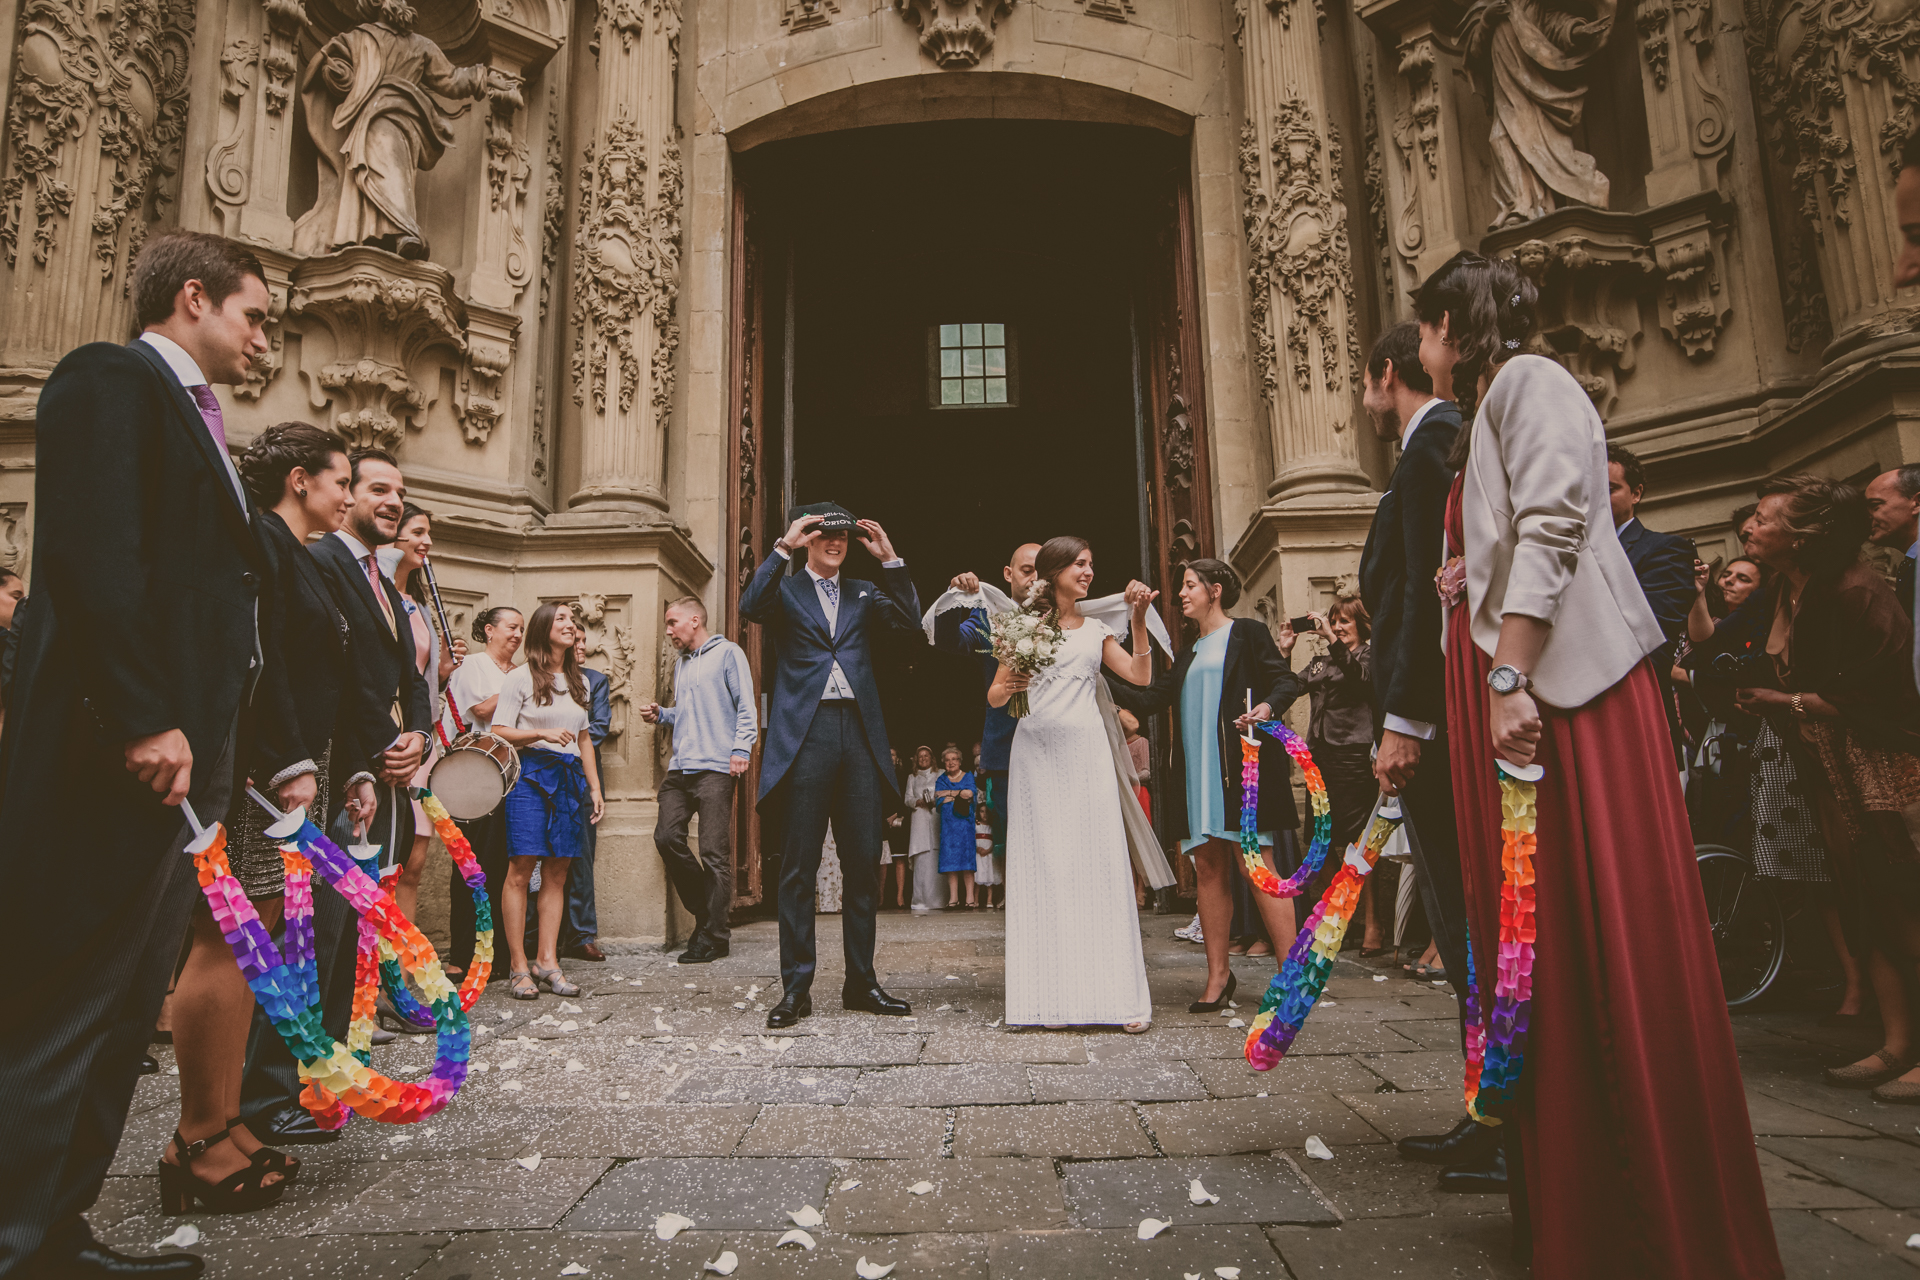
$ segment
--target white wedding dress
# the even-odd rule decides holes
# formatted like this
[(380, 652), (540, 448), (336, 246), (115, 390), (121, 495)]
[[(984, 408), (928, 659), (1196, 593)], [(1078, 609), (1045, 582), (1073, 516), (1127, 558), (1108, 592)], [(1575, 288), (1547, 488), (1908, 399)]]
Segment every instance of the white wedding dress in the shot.
[(1112, 756), (1096, 693), (1104, 643), (1114, 632), (1090, 618), (1067, 636), (1054, 664), (1036, 676), (1029, 690), (1030, 714), (1021, 721), (1011, 749), (1006, 867), (1006, 1024), (1125, 1024), (1152, 1017), (1126, 839)]

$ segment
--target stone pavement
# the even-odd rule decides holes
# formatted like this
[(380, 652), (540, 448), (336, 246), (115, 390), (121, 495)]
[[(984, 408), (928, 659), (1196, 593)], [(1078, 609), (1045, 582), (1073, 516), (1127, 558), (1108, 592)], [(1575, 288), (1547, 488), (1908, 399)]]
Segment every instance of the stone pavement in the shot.
[[(308, 1166), (279, 1206), (251, 1216), (163, 1217), (152, 1165), (178, 1115), (172, 1074), (143, 1080), (107, 1190), (90, 1216), (98, 1234), (118, 1247), (143, 1252), (191, 1220), (213, 1276), (260, 1278), (701, 1277), (707, 1263), (732, 1252), (739, 1277), (852, 1278), (862, 1257), (905, 1280), (1207, 1278), (1512, 1277), (1504, 1198), (1436, 1196), (1430, 1169), (1398, 1160), (1390, 1139), (1450, 1127), (1461, 1111), (1453, 1001), (1447, 991), (1345, 960), (1290, 1058), (1266, 1075), (1246, 1067), (1236, 1020), (1252, 1014), (1273, 964), (1242, 960), (1239, 1009), (1224, 1017), (1186, 1014), (1205, 972), (1200, 949), (1171, 938), (1175, 917), (1143, 917), (1156, 1021), (1148, 1035), (1003, 1030), (1003, 917), (997, 914), (881, 915), (879, 959), (887, 987), (915, 1003), (911, 1021), (841, 1012), (838, 917), (822, 917), (815, 1015), (793, 1033), (766, 1035), (763, 1011), (777, 995), (777, 939), (772, 921), (737, 927), (730, 959), (682, 969), (657, 950), (567, 966), (586, 993), (572, 1001), (511, 1002), (498, 985), (476, 1006), (475, 1075), (445, 1113), (416, 1127), (354, 1121), (340, 1143), (297, 1149)], [(1920, 1113), (1824, 1086), (1818, 1067), (1869, 1048), (1861, 1033), (1823, 1033), (1811, 1014), (1765, 1013), (1736, 1019), (1751, 1114), (1789, 1277), (1914, 1277), (1920, 1256), (1903, 1242), (1920, 1228)], [(428, 1068), (432, 1044), (406, 1037), (377, 1052), (376, 1066), (400, 1079)], [(823, 1218), (813, 1251), (776, 1246), (793, 1213), (811, 1205)], [(670, 1243), (655, 1238), (655, 1219), (672, 1212), (694, 1223)], [(1150, 1243), (1135, 1239), (1142, 1217), (1174, 1224)], [(1310, 1135), (1332, 1150), (1330, 1162), (1305, 1155)], [(1189, 1203), (1196, 1178), (1218, 1203)]]

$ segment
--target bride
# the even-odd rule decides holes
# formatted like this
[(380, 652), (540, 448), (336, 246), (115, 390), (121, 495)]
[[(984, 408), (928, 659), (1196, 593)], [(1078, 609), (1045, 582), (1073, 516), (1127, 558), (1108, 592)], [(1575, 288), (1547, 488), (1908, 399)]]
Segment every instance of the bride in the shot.
[(988, 693), (989, 704), (1000, 708), (1025, 689), (1031, 709), (1014, 736), (1009, 769), (1006, 877), (1006, 1021), (1008, 1025), (1120, 1025), (1131, 1034), (1146, 1031), (1152, 1015), (1130, 869), (1128, 837), (1100, 699), (1102, 664), (1133, 683), (1146, 684), (1153, 671), (1145, 619), (1157, 592), (1135, 582), (1126, 590), (1136, 653), (1128, 653), (1108, 626), (1078, 612), (1093, 578), (1092, 555), (1086, 540), (1060, 536), (1045, 543), (1035, 560), (1036, 588), (1026, 607), (1056, 613), (1065, 638), (1053, 664), (1030, 678), (1000, 666)]

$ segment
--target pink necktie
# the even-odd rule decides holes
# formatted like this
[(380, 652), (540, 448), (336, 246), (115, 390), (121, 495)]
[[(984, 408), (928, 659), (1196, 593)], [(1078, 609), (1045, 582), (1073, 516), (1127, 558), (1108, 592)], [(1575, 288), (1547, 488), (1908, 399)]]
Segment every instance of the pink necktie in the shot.
[(363, 560), (371, 588), (385, 617), (391, 633), (398, 635), (392, 605), (384, 593), (382, 577), (373, 554), (368, 554)]
[(207, 428), (224, 452), (227, 448), (227, 444), (221, 407), (210, 386), (205, 383), (188, 388), (199, 408)]

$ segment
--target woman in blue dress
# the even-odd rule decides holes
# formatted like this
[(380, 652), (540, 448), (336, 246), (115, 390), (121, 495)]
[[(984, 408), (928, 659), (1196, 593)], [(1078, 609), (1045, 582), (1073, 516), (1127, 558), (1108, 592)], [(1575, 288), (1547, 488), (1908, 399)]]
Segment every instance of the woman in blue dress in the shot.
[[(1179, 703), (1177, 726), (1184, 754), (1187, 837), (1181, 847), (1194, 858), (1199, 912), (1209, 969), (1208, 986), (1190, 1012), (1213, 1012), (1225, 1007), (1238, 985), (1228, 963), (1237, 870), (1240, 866), (1241, 755), (1237, 740), (1248, 723), (1279, 718), (1305, 688), (1281, 657), (1271, 633), (1258, 619), (1232, 618), (1225, 612), (1239, 600), (1241, 587), (1235, 570), (1218, 559), (1199, 559), (1185, 566), (1180, 594), (1182, 612), (1197, 628), (1197, 639), (1180, 654), (1173, 667), (1147, 688), (1120, 687), (1114, 701), (1144, 716)], [(1298, 818), (1292, 795), (1290, 758), (1279, 742), (1261, 734), (1258, 829), (1264, 857), (1282, 878), (1299, 867)], [(1251, 893), (1276, 952), (1290, 947), (1295, 932), (1293, 901)], [(1170, 789), (1167, 800), (1178, 802), (1182, 794)], [(1176, 831), (1180, 822), (1178, 813), (1169, 815)]]
[(964, 885), (966, 909), (977, 907), (975, 874), (977, 863), (975, 818), (973, 814), (975, 787), (973, 775), (963, 769), (963, 757), (958, 748), (949, 746), (943, 754), (944, 774), (936, 780), (935, 796), (939, 817), (939, 871), (948, 877), (949, 900), (945, 909), (954, 910), (962, 908), (961, 891)]

